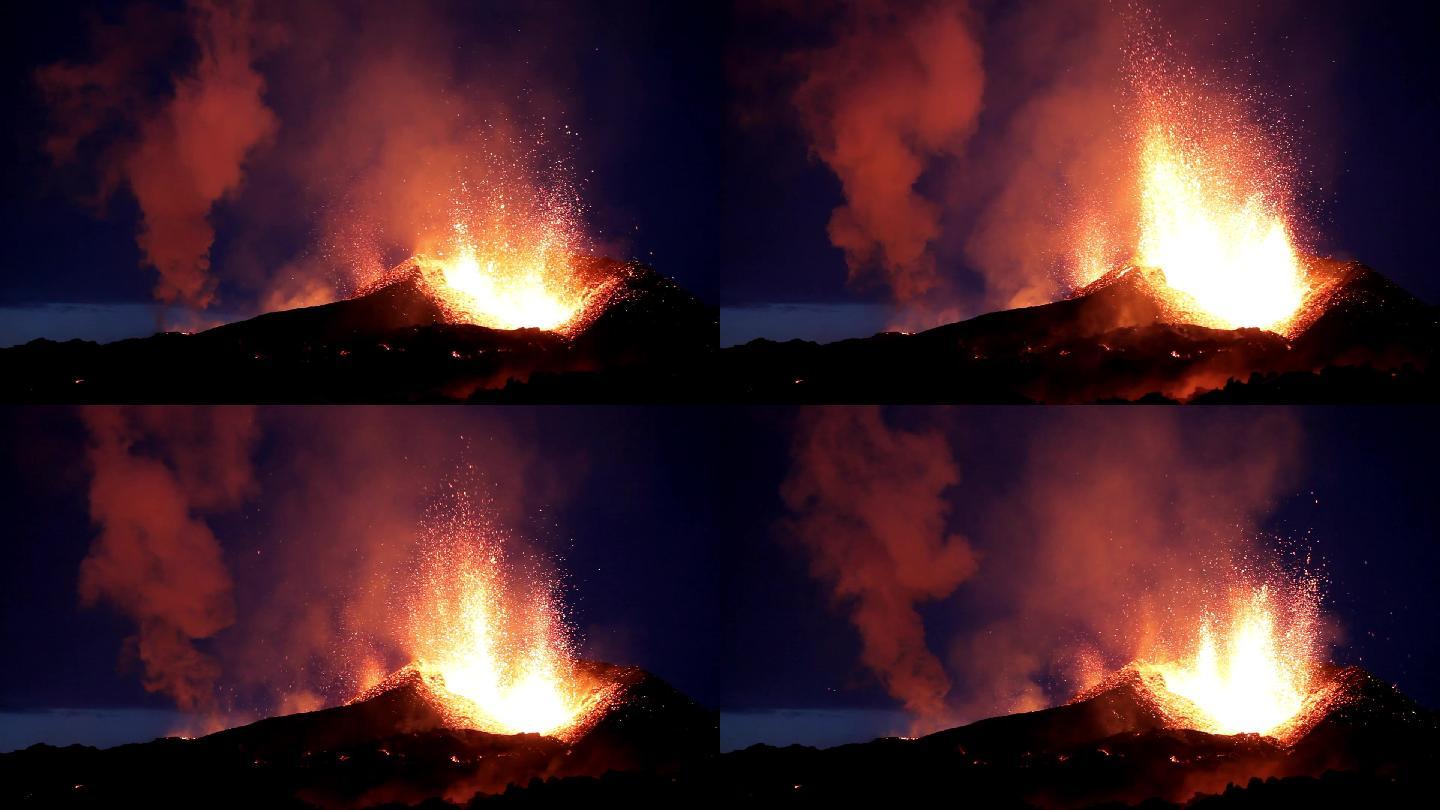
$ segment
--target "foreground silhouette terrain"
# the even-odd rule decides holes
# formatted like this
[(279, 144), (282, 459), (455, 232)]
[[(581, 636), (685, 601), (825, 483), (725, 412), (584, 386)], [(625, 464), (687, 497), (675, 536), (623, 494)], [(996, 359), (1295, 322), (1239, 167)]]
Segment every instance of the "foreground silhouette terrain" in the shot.
[(799, 402), (1021, 402), (1074, 403), (1111, 401), (1270, 402), (1433, 401), (1440, 398), (1435, 368), (1440, 350), (1440, 307), (1427, 305), (1363, 264), (1317, 261), (1331, 281), (1326, 301), (1304, 330), (1290, 338), (1256, 328), (1218, 329), (1175, 322), (1151, 290), (1144, 270), (1132, 267), (1112, 274), (1069, 299), (1039, 306), (997, 312), (913, 334), (888, 333), (826, 344), (757, 340), (720, 351), (722, 395), (732, 400)]
[(688, 795), (711, 763), (716, 751), (718, 715), (701, 708), (660, 679), (636, 668), (590, 663), (586, 674), (620, 685), (615, 699), (577, 739), (562, 740), (535, 734), (496, 734), (454, 727), (420, 677), (398, 678), (385, 690), (348, 705), (268, 719), (195, 739), (168, 738), (105, 749), (40, 745), (0, 756), (0, 806), (150, 806), (367, 807), (435, 801), (437, 806), (472, 801), (534, 801), (537, 797), (592, 796), (619, 799)]
[(1120, 678), (1064, 706), (989, 719), (912, 740), (891, 738), (821, 750), (799, 746), (781, 748), (759, 745), (720, 757), (722, 789), (734, 803), (813, 805), (961, 801), (970, 806), (1068, 808), (1142, 806), (1157, 808), (1180, 806), (1209, 807), (1286, 806), (1322, 796), (1321, 807), (1354, 798), (1350, 806), (1392, 806), (1433, 792), (1436, 767), (1440, 765), (1440, 719), (1358, 667), (1327, 671), (1327, 699), (1313, 707), (1302, 735), (1288, 742), (1253, 734), (1227, 736), (1169, 727), (1133, 679)]
[(591, 272), (612, 276), (617, 283), (582, 328), (570, 336), (532, 328), (505, 330), (451, 322), (413, 274), (395, 273), (379, 288), (330, 304), (271, 313), (194, 334), (167, 333), (110, 343), (38, 340), (0, 351), (0, 400), (37, 402), (398, 402), (421, 401), (682, 401), (696, 399), (710, 382), (709, 370), (718, 344), (718, 312), (647, 266), (593, 259)]

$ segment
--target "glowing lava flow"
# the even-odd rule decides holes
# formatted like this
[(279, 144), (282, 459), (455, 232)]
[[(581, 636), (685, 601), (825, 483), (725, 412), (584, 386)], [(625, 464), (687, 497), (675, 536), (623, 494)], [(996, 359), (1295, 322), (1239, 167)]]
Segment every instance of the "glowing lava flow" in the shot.
[(413, 666), (429, 686), (447, 702), (446, 708), (464, 725), (485, 731), (508, 734), (530, 732), (560, 737), (594, 707), (599, 694), (582, 686), (576, 672), (570, 637), (550, 588), (523, 589), (506, 580), (502, 568), (503, 560), (498, 549), (453, 541), (441, 549), (427, 567), (427, 586), (413, 617), (416, 652)]
[(1217, 734), (1255, 733), (1276, 736), (1303, 710), (1316, 670), (1312, 614), (1307, 609), (1298, 610), (1285, 627), (1280, 626), (1268, 587), (1263, 586), (1233, 601), (1228, 618), (1206, 615), (1191, 653), (1180, 660), (1138, 665), (1142, 673), (1159, 675), (1165, 693), (1155, 695), (1170, 716), (1183, 719), (1184, 725)]
[(572, 266), (575, 248), (565, 222), (541, 222), (516, 235), (485, 239), (476, 237), (464, 222), (454, 225), (454, 238), (443, 250), (416, 256), (414, 262), (431, 293), (455, 320), (500, 329), (535, 328), (561, 332), (584, 311), (593, 291), (578, 278)]
[(1222, 328), (1259, 327), (1282, 333), (1301, 308), (1308, 291), (1303, 269), (1280, 206), (1258, 188), (1247, 187), (1241, 178), (1232, 177), (1224, 164), (1167, 128), (1150, 126), (1141, 149), (1141, 229), (1135, 263), (1161, 270), (1167, 285), (1179, 295), (1170, 303), (1197, 322)]

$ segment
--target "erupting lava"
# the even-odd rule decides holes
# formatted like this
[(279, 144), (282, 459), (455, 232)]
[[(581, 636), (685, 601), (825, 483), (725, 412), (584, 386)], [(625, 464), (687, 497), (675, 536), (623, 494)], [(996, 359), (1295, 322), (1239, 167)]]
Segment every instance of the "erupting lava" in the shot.
[(505, 568), (503, 549), (486, 528), (466, 524), (440, 535), (421, 569), (408, 629), (413, 663), (387, 681), (415, 672), (438, 700), (453, 725), (501, 734), (533, 733), (564, 738), (583, 730), (608, 701), (613, 685), (596, 682), (579, 671), (570, 634), (551, 584), (530, 585)]
[(454, 239), (442, 250), (416, 256), (414, 261), (427, 288), (454, 320), (500, 329), (535, 328), (563, 332), (584, 311), (595, 290), (582, 282), (574, 268), (575, 246), (568, 222), (542, 221), (524, 229), (531, 232), (510, 236), (503, 227), (499, 236), (478, 237), (464, 220), (453, 225)]
[(1315, 308), (1323, 305), (1328, 280), (1297, 241), (1297, 163), (1284, 126), (1263, 123), (1256, 104), (1215, 89), (1195, 73), (1168, 61), (1169, 47), (1152, 43), (1138, 45), (1131, 53), (1128, 80), (1134, 89), (1133, 122), (1125, 127), (1133, 157), (1132, 170), (1112, 192), (1108, 211), (1090, 210), (1077, 225), (1071, 270), (1076, 289), (1083, 289), (1105, 277), (1136, 267), (1145, 271), (1137, 275), (1171, 320), (1219, 329), (1260, 328), (1290, 337), (1307, 328)]
[(1141, 227), (1135, 263), (1158, 269), (1174, 295), (1169, 302), (1193, 321), (1222, 328), (1257, 327), (1283, 333), (1304, 303), (1308, 290), (1301, 259), (1295, 247), (1280, 203), (1241, 177), (1233, 176), (1235, 162), (1202, 150), (1197, 143), (1183, 139), (1174, 130), (1157, 124), (1148, 128), (1141, 150)]
[(487, 153), (484, 171), (462, 180), (423, 212), (434, 223), (432, 230), (413, 235), (412, 258), (361, 289), (375, 289), (401, 274), (417, 276), (424, 292), (440, 307), (448, 321), (506, 330), (534, 328), (570, 335), (583, 328), (619, 280), (597, 272), (585, 226), (585, 208), (564, 160), (545, 165), (536, 152), (516, 158)]
[(1313, 602), (1306, 594), (1289, 605), (1288, 615), (1282, 616), (1267, 585), (1233, 596), (1226, 616), (1207, 613), (1187, 651), (1180, 659), (1137, 663), (1137, 668), (1165, 714), (1184, 726), (1218, 734), (1255, 733), (1283, 738), (1286, 726), (1300, 716), (1311, 693), (1318, 670)]

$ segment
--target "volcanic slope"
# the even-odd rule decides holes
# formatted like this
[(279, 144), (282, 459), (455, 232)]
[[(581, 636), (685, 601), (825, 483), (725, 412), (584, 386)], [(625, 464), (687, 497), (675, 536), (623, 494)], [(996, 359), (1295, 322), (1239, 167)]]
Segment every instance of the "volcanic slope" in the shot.
[(594, 259), (592, 271), (609, 277), (604, 294), (571, 335), (530, 328), (503, 330), (452, 321), (414, 272), (391, 272), (382, 284), (350, 299), (318, 306), (269, 313), (194, 334), (165, 333), (106, 344), (75, 340), (58, 342), (42, 339), (0, 351), (0, 399), (13, 401), (112, 402), (276, 402), (533, 401), (694, 400), (708, 383), (718, 341), (718, 312), (648, 266)]
[(1110, 274), (1065, 301), (997, 312), (913, 334), (888, 333), (826, 344), (757, 340), (720, 351), (720, 384), (725, 397), (747, 401), (854, 402), (1009, 402), (1184, 401), (1207, 402), (1425, 401), (1440, 399), (1436, 371), (1440, 356), (1440, 307), (1427, 305), (1363, 264), (1314, 260), (1327, 285), (1300, 320), (1303, 327), (1288, 337), (1255, 328), (1219, 329), (1182, 323), (1154, 292), (1149, 270), (1130, 267)]
[(312, 712), (271, 718), (195, 739), (167, 738), (101, 750), (78, 745), (59, 748), (41, 744), (0, 756), (0, 806), (115, 806), (368, 807), (436, 799), (458, 802), (568, 794), (622, 799), (656, 794), (677, 795), (693, 789), (701, 773), (712, 764), (718, 737), (718, 715), (701, 708), (665, 682), (637, 668), (587, 662), (587, 675), (616, 686), (610, 702), (577, 738), (562, 740), (535, 734), (502, 735), (455, 727), (440, 700), (418, 676), (394, 678), (386, 688), (351, 704)]
[(997, 717), (912, 740), (891, 738), (821, 750), (798, 746), (779, 748), (761, 745), (720, 756), (720, 781), (733, 801), (813, 805), (922, 802), (963, 796), (971, 806), (1070, 808), (1143, 804), (1157, 808), (1190, 804), (1196, 807), (1262, 806), (1245, 802), (1259, 795), (1268, 807), (1329, 790), (1333, 797), (1350, 796), (1385, 805), (1403, 802), (1404, 797), (1434, 794), (1436, 766), (1440, 764), (1440, 718), (1358, 668), (1329, 668), (1307, 712), (1304, 733), (1287, 743), (1254, 734), (1226, 736), (1173, 727), (1129, 671), (1068, 704), (1034, 712)]

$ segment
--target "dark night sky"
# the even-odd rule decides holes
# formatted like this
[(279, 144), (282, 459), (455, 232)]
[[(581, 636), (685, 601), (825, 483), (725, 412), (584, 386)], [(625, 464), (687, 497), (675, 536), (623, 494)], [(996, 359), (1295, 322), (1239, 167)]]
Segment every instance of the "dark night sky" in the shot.
[[(789, 467), (793, 426), (806, 412), (756, 409), (729, 422), (719, 443), (728, 449), (716, 471), (727, 507), (721, 512), (724, 632), (721, 637), (722, 749), (763, 741), (836, 744), (907, 732), (905, 715), (860, 663), (860, 639), (828, 588), (810, 577), (803, 551), (780, 535), (776, 524), (785, 514), (779, 486)], [(1435, 571), (1440, 570), (1440, 527), (1433, 498), (1434, 466), (1440, 446), (1429, 409), (1300, 409), (1287, 414), (1302, 429), (1301, 476), (1286, 487), (1262, 528), (1315, 553), (1329, 575), (1323, 610), (1343, 628), (1333, 661), (1360, 664), (1431, 708), (1440, 703), (1435, 674), (1440, 664), (1440, 606), (1433, 597)], [(969, 407), (938, 416), (922, 409), (886, 411), (888, 422), (897, 426), (944, 424), (962, 479), (949, 498), (955, 509), (955, 527), (983, 556), (976, 579), (961, 584), (950, 598), (920, 606), (930, 647), (943, 659), (948, 640), (976, 631), (990, 618), (975, 589), (987, 574), (983, 555), (1000, 540), (984, 528), (986, 508), (995, 502), (1028, 512), (1016, 491), (1032, 433), (1068, 426), (1075, 434), (1122, 425), (1108, 409), (1018, 409)], [(1255, 417), (1253, 410), (1126, 410), (1124, 422), (1143, 436), (1146, 424), (1176, 420), (1181, 432), (1202, 447), (1212, 432), (1232, 431)], [(952, 698), (966, 698), (966, 684), (953, 678)], [(1076, 521), (1106, 521), (1106, 512), (1098, 510)], [(1081, 468), (1068, 474), (1084, 480), (1091, 472)]]
[[(463, 80), (484, 80), (487, 60), (515, 43), (542, 43), (520, 57), (537, 82), (561, 96), (569, 122), (582, 133), (582, 143), (573, 156), (578, 175), (589, 178), (585, 195), (592, 234), (655, 266), (707, 301), (718, 301), (719, 289), (712, 224), (718, 219), (716, 188), (721, 76), (718, 55), (718, 11), (706, 4), (643, 2), (598, 5), (551, 2), (536, 4), (436, 2), (429, 4), (467, 45), (456, 61)], [(123, 9), (107, 2), (8, 4), (4, 11), (4, 53), (0, 76), (0, 101), (9, 112), (4, 157), (0, 161), (0, 269), (0, 304), (7, 316), (0, 346), (41, 333), (108, 337), (153, 331), (155, 316), (144, 308), (150, 301), (155, 271), (142, 267), (134, 236), (139, 209), (127, 193), (115, 195), (102, 217), (78, 201), (76, 178), (57, 174), (39, 147), (48, 126), (45, 107), (33, 81), (37, 67), (63, 59), (91, 59), (88, 32), (91, 19), (119, 20)], [(222, 204), (212, 214), (217, 233), (213, 262), (221, 282), (217, 311), (222, 315), (254, 308), (253, 293), (226, 279), (226, 266), (238, 253), (228, 241), (239, 231), (235, 213)], [(311, 247), (308, 223), (297, 221), (268, 235), (264, 244), (243, 246), (245, 253), (279, 263)], [(271, 92), (283, 128), (312, 113), (309, 108)], [(50, 308), (36, 311), (43, 304), (104, 304), (104, 310)], [(249, 177), (258, 194), (275, 178)], [(552, 31), (563, 31), (553, 42), (544, 38)], [(181, 3), (152, 4), (172, 9)]]
[[(472, 462), (493, 479), (497, 500), (524, 498), (517, 531), (560, 563), (573, 622), (585, 639), (584, 653), (646, 667), (705, 705), (715, 706), (718, 690), (714, 642), (719, 622), (715, 576), (717, 544), (709, 466), (694, 460), (714, 457), (713, 432), (694, 429), (703, 413), (692, 409), (561, 409), (509, 410), (431, 408), (348, 414), (278, 409), (261, 412), (262, 437), (255, 451), (260, 495), (239, 509), (210, 520), (235, 580), (241, 627), (249, 604), (267, 599), (267, 583), (249, 568), (258, 555), (277, 551), (287, 536), (276, 502), (293, 483), (282, 475), (288, 464), (325, 446), (305, 439), (320, 421), (355, 419), (367, 433), (382, 430), (403, 441), (411, 427), (454, 444), (454, 451), (433, 459), (404, 458), (414, 490), (395, 494), (399, 499), (434, 496), (463, 459)], [(79, 566), (95, 533), (88, 518), (84, 426), (69, 408), (9, 410), (0, 416), (0, 445), (9, 449), (0, 465), (0, 512), (5, 516), (10, 556), (0, 575), (0, 638), (9, 661), (26, 663), (0, 668), (0, 713), (6, 713), (7, 743), (29, 711), (43, 709), (172, 709), (168, 698), (143, 691), (138, 670), (119, 665), (121, 641), (134, 630), (131, 621), (109, 606), (82, 608), (77, 591)], [(503, 437), (540, 461), (539, 472), (513, 481), (508, 468), (486, 467), (486, 437)], [(129, 731), (130, 736), (151, 737), (176, 727), (171, 716), (157, 729), (145, 724)], [(461, 435), (478, 451), (461, 453)], [(28, 742), (56, 733), (52, 724)], [(560, 481), (546, 489), (535, 481)]]
[[(1301, 72), (1279, 99), (1303, 136), (1327, 152), (1320, 174), (1334, 174), (1307, 210), (1314, 222), (1319, 252), (1358, 258), (1428, 302), (1440, 301), (1440, 280), (1427, 234), (1438, 212), (1433, 191), (1440, 182), (1440, 100), (1430, 3), (1368, 3), (1321, 0), (1294, 5), (1293, 26), (1333, 45), (1318, 56), (1327, 63), (1311, 77)], [(753, 121), (754, 89), (731, 87), (727, 100), (728, 125), (723, 134), (722, 190), (723, 306), (735, 319), (726, 319), (722, 346), (762, 336), (821, 339), (870, 334), (887, 326), (886, 293), (879, 285), (847, 287), (844, 256), (826, 237), (829, 212), (842, 201), (840, 183), (825, 164), (809, 156), (806, 141), (794, 118), (772, 113), (786, 107), (771, 100), (770, 114)], [(823, 29), (796, 24), (734, 25), (726, 47), (734, 55), (775, 54), (825, 44)], [(959, 212), (943, 218), (935, 255), (960, 293), (978, 296), (984, 286), (962, 253), (971, 214)], [(1274, 64), (1295, 67), (1286, 22), (1274, 20), (1251, 52), (1229, 54), (1264, 71)], [(972, 145), (1000, 138), (999, 122), (1017, 99), (986, 97)], [(968, 178), (953, 172), (954, 161), (933, 161), (920, 187), (946, 184), (965, 184)], [(1015, 10), (1015, 4), (979, 2), (983, 29)], [(874, 303), (871, 308), (827, 310), (819, 304)], [(1006, 80), (987, 75), (987, 94)], [(777, 304), (809, 304), (808, 308), (766, 306)]]

